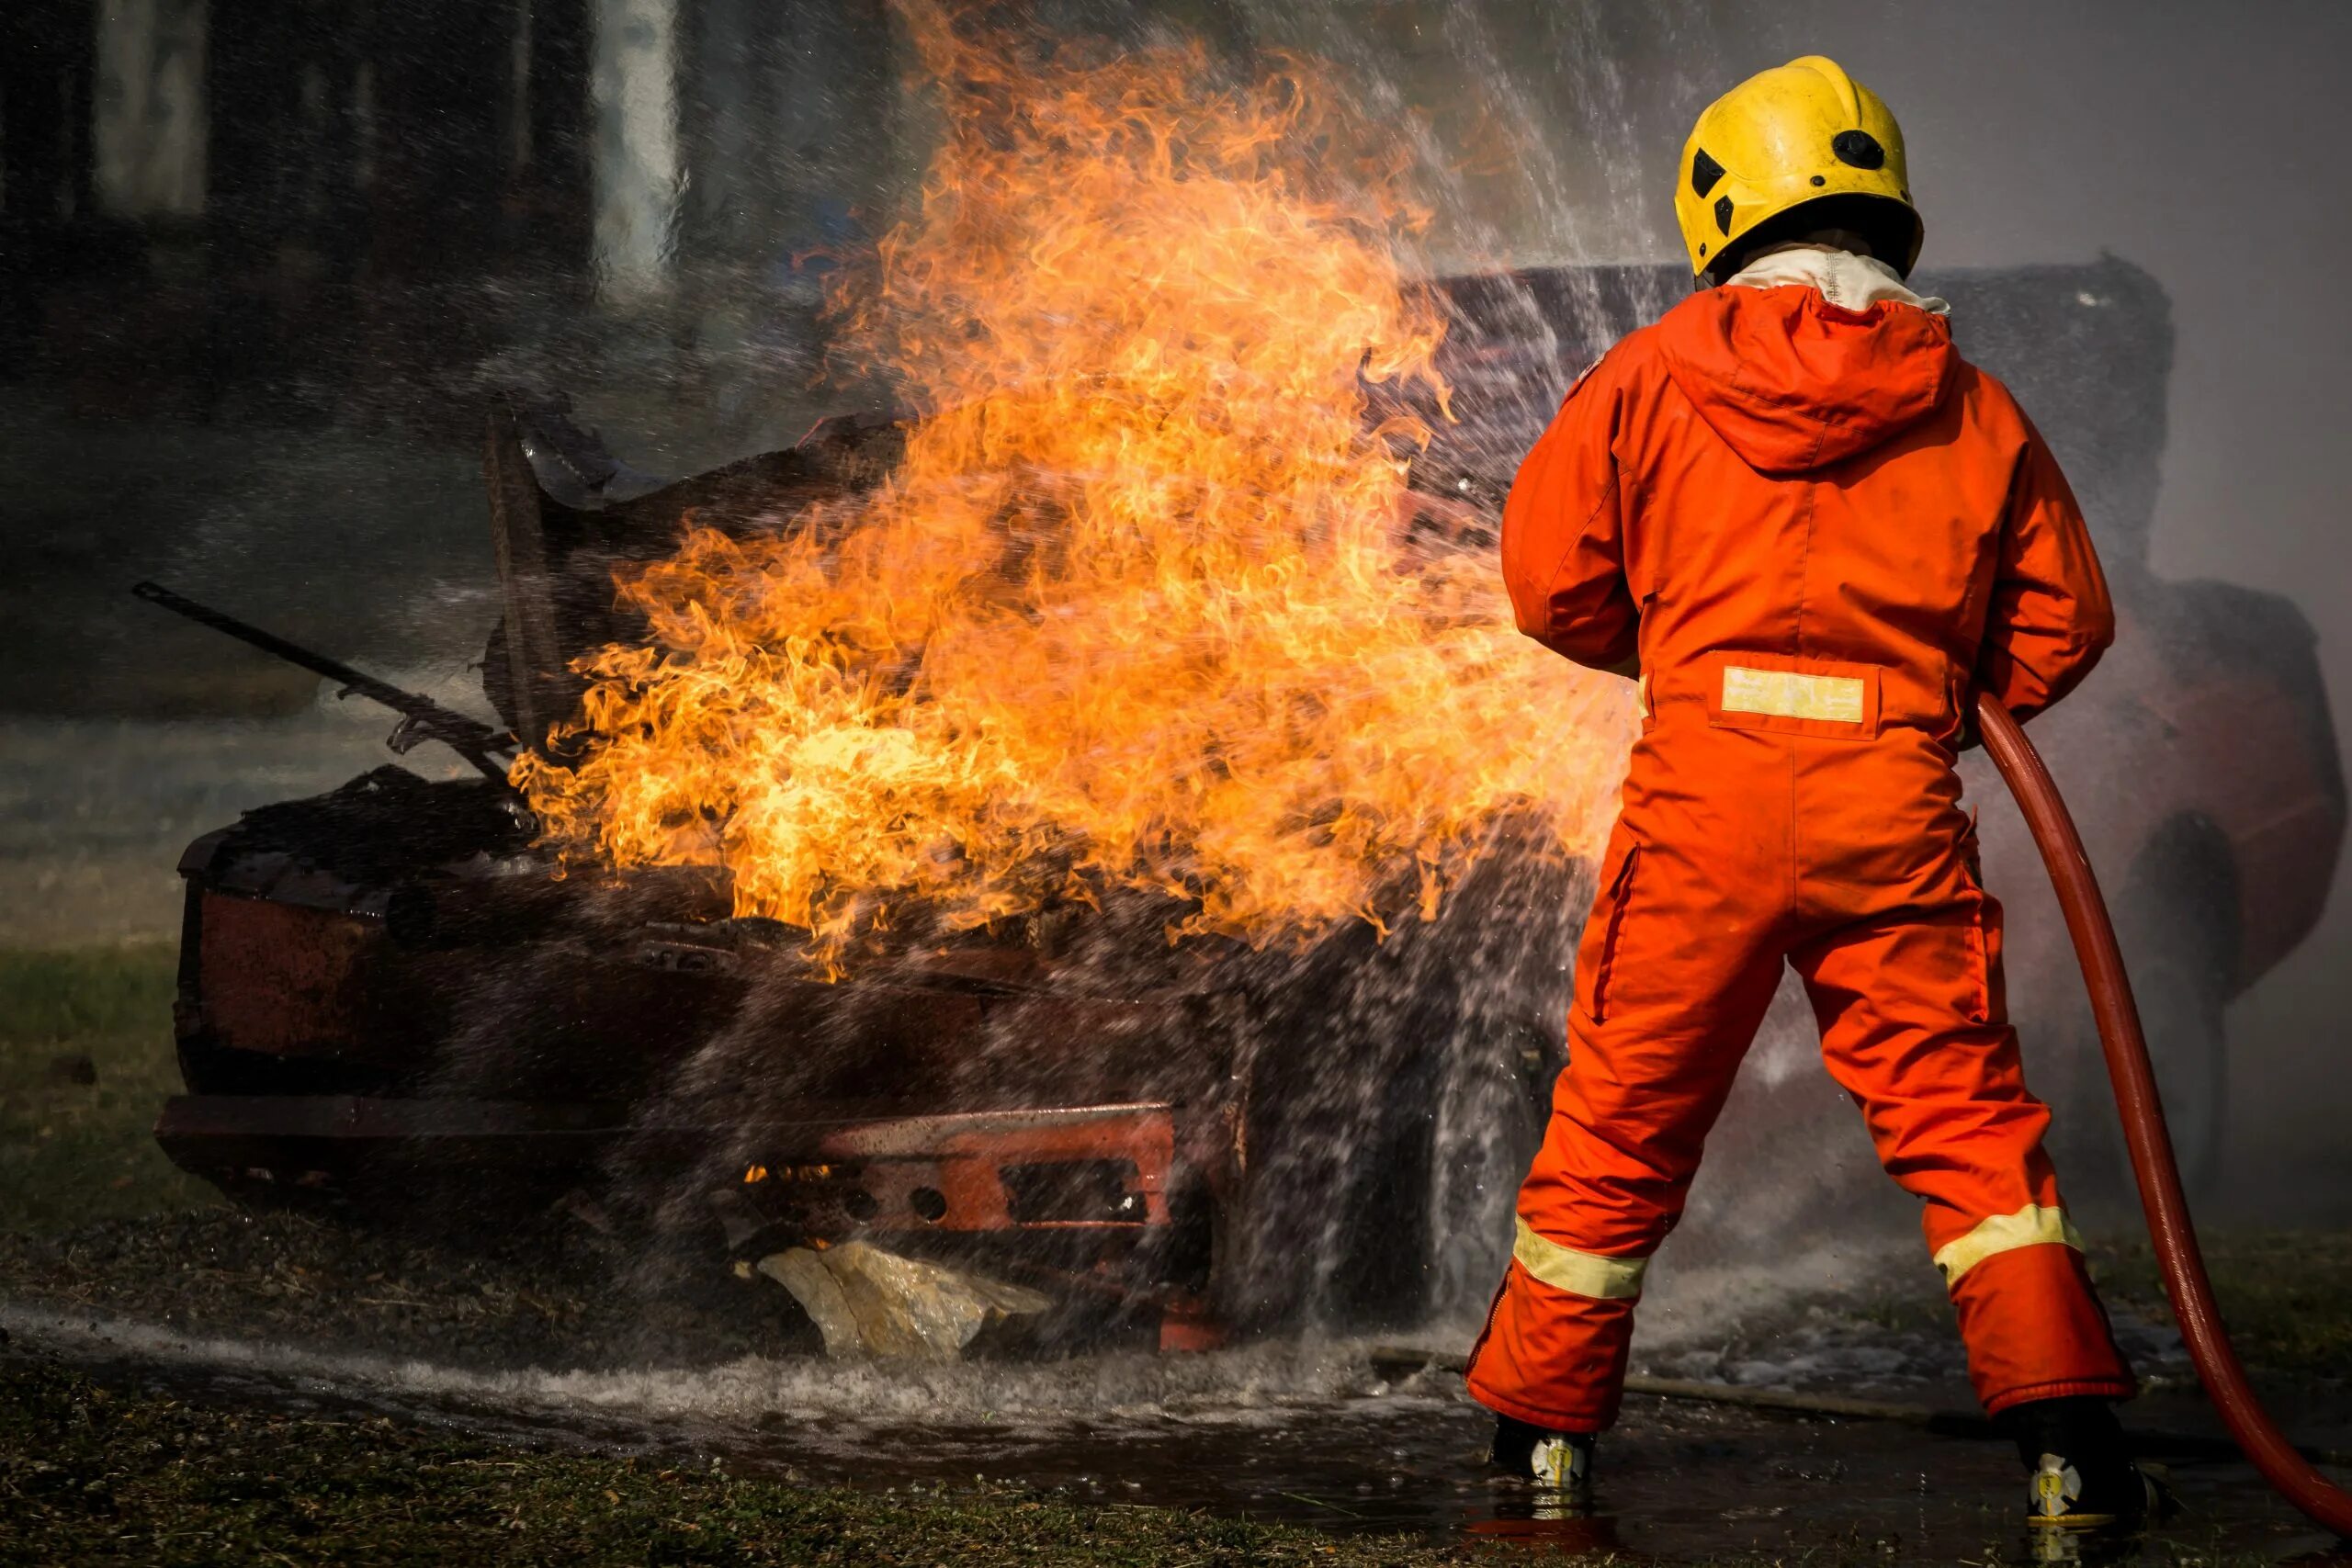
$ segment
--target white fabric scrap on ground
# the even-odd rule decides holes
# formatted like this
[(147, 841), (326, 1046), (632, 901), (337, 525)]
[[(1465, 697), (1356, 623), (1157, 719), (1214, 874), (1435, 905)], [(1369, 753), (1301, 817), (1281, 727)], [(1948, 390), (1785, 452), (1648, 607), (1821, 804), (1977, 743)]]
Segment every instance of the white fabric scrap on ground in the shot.
[(1053, 1303), (1037, 1292), (932, 1262), (900, 1257), (857, 1240), (821, 1249), (794, 1248), (759, 1259), (757, 1270), (785, 1286), (820, 1329), (829, 1358), (842, 1359), (858, 1355), (956, 1360), (983, 1334), (1014, 1319), (1044, 1313)]

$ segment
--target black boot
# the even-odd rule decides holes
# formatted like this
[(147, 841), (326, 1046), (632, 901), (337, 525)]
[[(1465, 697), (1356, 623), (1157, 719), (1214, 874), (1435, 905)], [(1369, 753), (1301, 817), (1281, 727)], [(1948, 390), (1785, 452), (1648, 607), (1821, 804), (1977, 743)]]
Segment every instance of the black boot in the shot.
[(2063, 1529), (2135, 1528), (2160, 1512), (2165, 1496), (2160, 1485), (2132, 1462), (2119, 1421), (2109, 1403), (2099, 1397), (2077, 1396), (2030, 1402), (2008, 1408), (1998, 1419), (2016, 1442), (2019, 1457), (2030, 1473), (2028, 1523), (2036, 1527)]
[(1499, 1415), (1488, 1461), (1497, 1470), (1544, 1491), (1558, 1494), (1564, 1501), (1580, 1505), (1590, 1498), (1595, 1435), (1551, 1431)]

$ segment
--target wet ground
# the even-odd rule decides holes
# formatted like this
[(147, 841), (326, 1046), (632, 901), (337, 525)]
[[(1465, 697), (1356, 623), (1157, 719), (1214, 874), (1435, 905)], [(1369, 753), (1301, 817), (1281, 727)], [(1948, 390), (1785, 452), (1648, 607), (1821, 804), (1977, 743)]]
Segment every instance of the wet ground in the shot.
[[(413, 1426), (698, 1466), (809, 1484), (874, 1488), (1009, 1483), (1076, 1499), (1307, 1524), (1333, 1533), (1408, 1532), (1430, 1540), (1490, 1539), (1677, 1563), (1747, 1554), (1931, 1563), (2030, 1561), (2047, 1547), (2018, 1524), (2023, 1483), (2006, 1444), (1947, 1437), (1895, 1422), (1817, 1418), (1722, 1404), (1634, 1396), (1605, 1448), (1598, 1507), (1586, 1518), (1544, 1517), (1522, 1491), (1487, 1479), (1478, 1462), (1487, 1423), (1442, 1369), (1405, 1374), (1362, 1341), (1267, 1345), (1179, 1361), (1136, 1354), (941, 1369), (846, 1368), (804, 1355), (745, 1355), (714, 1365), (592, 1371), (472, 1370), (411, 1354), (370, 1354), (186, 1332), (132, 1319), (19, 1305), (0, 1307), (10, 1358), (61, 1359), (109, 1381), (209, 1404), (333, 1416), (385, 1416)], [(2169, 1466), (2181, 1513), (2141, 1540), (2109, 1548), (2105, 1561), (2325, 1561), (2329, 1541), (2273, 1500), (2243, 1462), (2175, 1458)], [(2199, 1401), (2178, 1389), (2159, 1391), (2133, 1412), (2136, 1428), (2197, 1436), (2213, 1428)], [(2350, 1413), (2298, 1409), (2300, 1437), (2352, 1440)], [(1885, 1359), (1865, 1327), (1855, 1348), (1860, 1362)], [(1817, 1331), (1807, 1351), (1818, 1365), (1835, 1352)]]

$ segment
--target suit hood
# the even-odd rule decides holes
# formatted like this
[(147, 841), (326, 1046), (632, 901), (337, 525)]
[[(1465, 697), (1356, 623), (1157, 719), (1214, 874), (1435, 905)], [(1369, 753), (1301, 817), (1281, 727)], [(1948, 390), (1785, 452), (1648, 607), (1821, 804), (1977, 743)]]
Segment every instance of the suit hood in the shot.
[(1852, 457), (1887, 442), (1933, 412), (1950, 389), (1960, 364), (1946, 321), (1924, 308), (1883, 299), (1856, 310), (1830, 303), (1815, 287), (1792, 284), (1775, 287), (1724, 286), (1693, 295), (1657, 322), (1662, 357), (1670, 378), (1712, 428), (1757, 471), (1775, 478), (1804, 474)]

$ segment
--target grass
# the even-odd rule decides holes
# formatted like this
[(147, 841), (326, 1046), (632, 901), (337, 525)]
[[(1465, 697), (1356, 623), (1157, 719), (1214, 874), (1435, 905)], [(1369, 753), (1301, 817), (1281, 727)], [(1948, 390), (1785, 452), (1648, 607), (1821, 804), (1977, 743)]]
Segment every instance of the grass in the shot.
[(151, 943), (129, 947), (56, 952), (0, 951), (0, 1232), (50, 1229), (93, 1221), (181, 1212), (215, 1201), (210, 1189), (176, 1170), (157, 1148), (150, 1133), (162, 1100), (180, 1089), (170, 1026), (175, 956), (170, 944)]
[(1434, 1564), (1476, 1561), (1464, 1551), (1395, 1538), (1335, 1539), (1308, 1530), (1132, 1506), (1082, 1505), (1002, 1488), (873, 1494), (732, 1477), (717, 1469), (518, 1449), (402, 1429), (381, 1418), (353, 1421), (222, 1412), (103, 1385), (77, 1373), (0, 1361), (0, 1563), (128, 1560), (156, 1563), (331, 1562), (351, 1568), (433, 1563), (851, 1564), (1060, 1565)]
[[(2352, 1233), (2299, 1231), (2217, 1231), (2199, 1237), (2223, 1319), (2243, 1359), (2254, 1371), (2299, 1382), (2352, 1382)], [(2093, 1258), (2103, 1293), (2114, 1303), (2128, 1306), (2158, 1322), (2171, 1322), (2169, 1308), (2150, 1246), (2143, 1236), (2094, 1247)]]

